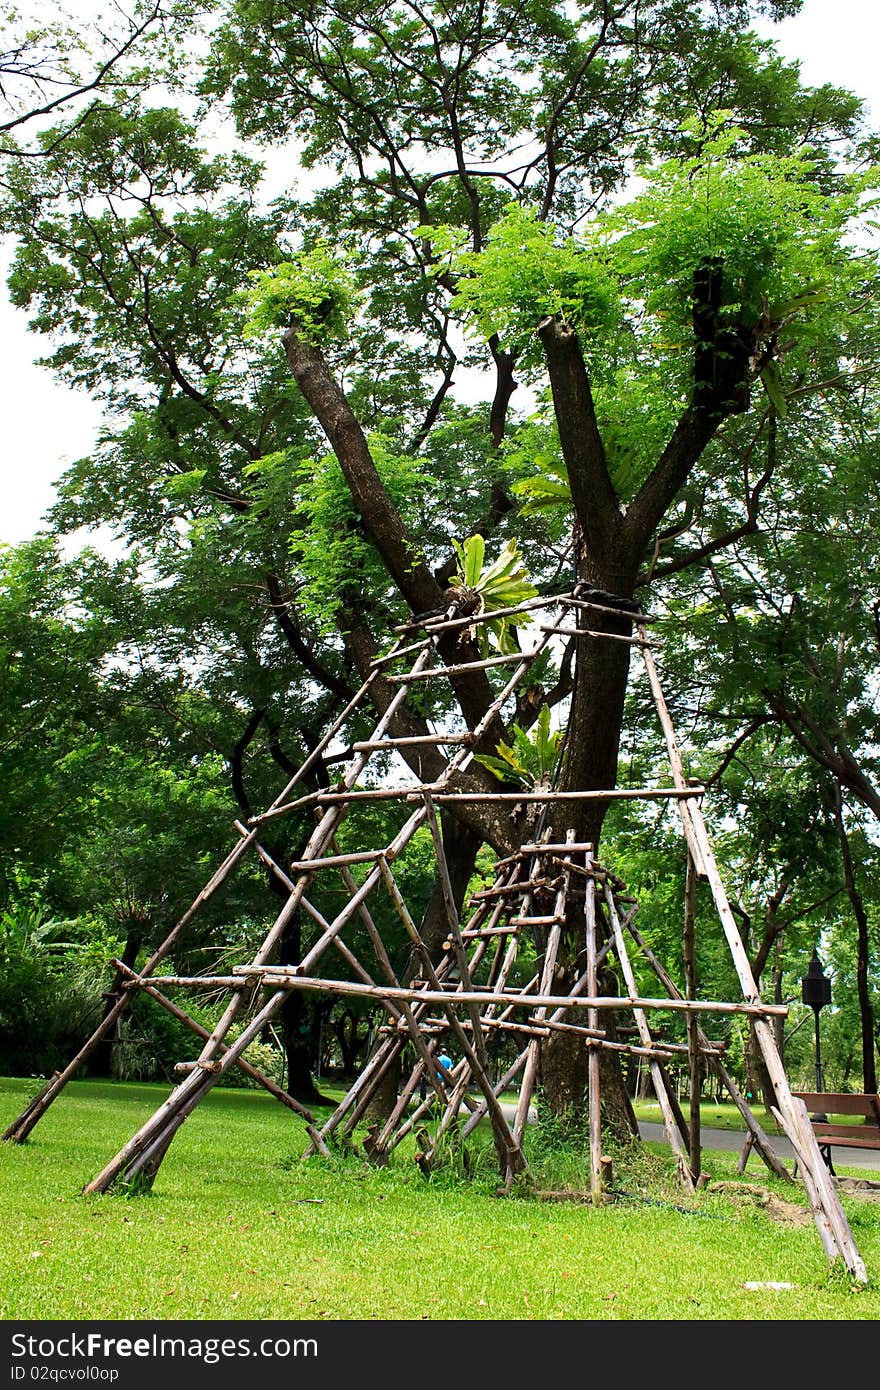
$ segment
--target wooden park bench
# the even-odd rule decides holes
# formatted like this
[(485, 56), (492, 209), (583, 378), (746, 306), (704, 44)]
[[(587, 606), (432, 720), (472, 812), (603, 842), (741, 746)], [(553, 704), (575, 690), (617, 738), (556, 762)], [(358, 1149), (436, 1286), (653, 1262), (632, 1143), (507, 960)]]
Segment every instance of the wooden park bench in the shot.
[[(793, 1094), (803, 1101), (809, 1113), (814, 1133), (829, 1170), (834, 1173), (831, 1158), (831, 1148), (835, 1146), (880, 1150), (880, 1097), (875, 1094), (857, 1094), (813, 1092), (794, 1092)], [(851, 1122), (831, 1122), (829, 1116), (854, 1116)]]

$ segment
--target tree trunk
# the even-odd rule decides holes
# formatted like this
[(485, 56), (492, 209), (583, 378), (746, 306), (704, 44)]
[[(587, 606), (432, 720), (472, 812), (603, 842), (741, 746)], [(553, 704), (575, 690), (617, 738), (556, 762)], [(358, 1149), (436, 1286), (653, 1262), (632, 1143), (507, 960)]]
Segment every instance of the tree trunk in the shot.
[[(99, 1042), (93, 1050), (88, 1069), (90, 1076), (102, 1078), (110, 1078), (116, 1075), (115, 1058), (120, 1046), (125, 1020), (124, 1015), (117, 1020), (116, 1024)], [(133, 968), (141, 948), (145, 923), (139, 919), (132, 919), (128, 925), (125, 944), (120, 960), (126, 966)], [(102, 1021), (106, 1019), (114, 1007), (119, 997), (117, 989), (121, 981), (118, 975), (113, 986), (106, 996), (102, 1016)]]
[(856, 971), (861, 1037), (863, 1088), (866, 1093), (877, 1093), (877, 1073), (874, 1042), (874, 1014), (870, 996), (869, 975), (869, 944), (868, 921), (863, 899), (856, 883), (851, 851), (843, 817), (842, 797), (839, 784), (836, 785), (835, 816), (841, 850), (846, 889), (857, 925), (857, 950)]
[[(631, 651), (629, 644), (598, 638), (579, 638), (574, 691), (558, 784), (562, 790), (612, 789), (616, 786), (618, 758)], [(542, 1089), (550, 1111), (560, 1117), (573, 1106), (581, 1109), (586, 1091), (589, 1052), (582, 1039), (559, 1033), (545, 1045), (542, 1066)], [(621, 1053), (603, 1049), (599, 1056), (603, 1123), (620, 1139), (630, 1138), (639, 1131), (622, 1070)], [(597, 858), (607, 803), (585, 801), (559, 804), (554, 810), (552, 832), (559, 841), (572, 828), (577, 840), (592, 843)], [(634, 590), (635, 574), (627, 571), (618, 556), (618, 563), (601, 571), (583, 566), (586, 581), (593, 587), (629, 600)], [(623, 613), (617, 615), (590, 612), (581, 626), (625, 636), (632, 635), (632, 621)], [(575, 959), (583, 946), (583, 916), (575, 912), (565, 932), (568, 958)], [(603, 1025), (613, 1036), (614, 1018), (603, 1011)], [(598, 924), (600, 937), (605, 930), (600, 915)]]
[[(701, 265), (692, 282), (694, 393), (649, 474), (628, 506), (622, 506), (610, 474), (586, 365), (575, 331), (561, 316), (551, 315), (536, 326), (545, 355), (562, 451), (571, 488), (578, 573), (583, 583), (630, 601), (648, 544), (707, 444), (726, 415), (746, 408), (750, 337), (722, 316), (724, 263), (715, 258)], [(421, 548), (409, 533), (383, 483), (362, 427), (320, 351), (303, 337), (295, 320), (283, 337), (285, 351), (293, 375), (335, 452), (366, 536), (373, 542), (386, 570), (414, 614), (436, 610), (445, 601), (442, 588), (421, 557)], [(559, 784), (563, 790), (614, 788), (629, 664), (627, 643), (579, 637), (575, 685)], [(581, 1069), (586, 1063), (586, 1049), (560, 1046), (548, 1050), (544, 1089), (552, 1105), (566, 1108), (582, 1092)], [(560, 837), (569, 828), (598, 847), (605, 806), (584, 802), (555, 808), (548, 827)], [(484, 672), (452, 677), (453, 688), (468, 726), (474, 728), (492, 695)], [(534, 828), (492, 818), (488, 805), (459, 816), (496, 849)], [(608, 1078), (604, 1098), (621, 1128), (632, 1128), (632, 1114), (616, 1054), (602, 1058)], [(627, 637), (632, 630), (627, 617), (589, 612), (589, 627)], [(507, 372), (492, 430), (494, 443), (500, 440), (513, 376)], [(389, 698), (380, 679), (373, 683), (373, 699), (380, 704)], [(432, 936), (436, 903), (432, 901), (424, 929)], [(571, 936), (568, 955), (575, 959), (581, 939)], [(353, 627), (347, 635), (350, 649), (356, 635)], [(374, 646), (366, 633), (365, 650)], [(444, 931), (443, 914), (435, 914)]]
[[(333, 1099), (323, 1095), (315, 1084), (312, 1073), (316, 1052), (320, 1001), (311, 1004), (300, 990), (290, 990), (279, 1011), (282, 1041), (285, 1053), (287, 1076), (287, 1091), (295, 1099), (308, 1106), (320, 1105), (334, 1106)], [(279, 945), (278, 963), (282, 965), (298, 964), (302, 957), (302, 944), (299, 914), (295, 914), (282, 935)]]

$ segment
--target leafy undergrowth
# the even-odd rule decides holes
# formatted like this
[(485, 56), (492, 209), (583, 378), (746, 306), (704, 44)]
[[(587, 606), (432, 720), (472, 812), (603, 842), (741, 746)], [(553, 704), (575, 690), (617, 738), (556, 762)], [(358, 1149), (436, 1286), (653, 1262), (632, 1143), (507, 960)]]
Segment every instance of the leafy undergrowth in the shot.
[[(733, 1181), (736, 1154), (705, 1154), (711, 1184), (693, 1197), (683, 1196), (660, 1146), (635, 1146), (613, 1153), (616, 1201), (597, 1210), (582, 1201), (540, 1201), (518, 1189), (511, 1198), (498, 1198), (492, 1143), (484, 1134), (466, 1163), (454, 1138), (444, 1149), (444, 1162), (426, 1179), (403, 1146), (386, 1169), (371, 1168), (355, 1152), (300, 1161), (305, 1141), (301, 1122), (266, 1097), (249, 1091), (216, 1090), (179, 1131), (150, 1196), (84, 1198), (79, 1191), (165, 1096), (162, 1087), (81, 1082), (70, 1085), (24, 1145), (0, 1148), (0, 1265), (3, 1269), (0, 1314), (5, 1319), (169, 1318), (482, 1319), (876, 1319), (880, 1314), (880, 1206), (847, 1195), (842, 1199), (873, 1283), (860, 1291), (827, 1264), (814, 1225), (776, 1219), (761, 1200), (712, 1183)], [(537, 1187), (577, 1193), (587, 1185), (583, 1148), (552, 1131), (528, 1133)], [(20, 1111), (32, 1083), (0, 1081), (0, 1125)], [(762, 1171), (755, 1181), (779, 1198), (806, 1206), (802, 1188), (785, 1186)]]

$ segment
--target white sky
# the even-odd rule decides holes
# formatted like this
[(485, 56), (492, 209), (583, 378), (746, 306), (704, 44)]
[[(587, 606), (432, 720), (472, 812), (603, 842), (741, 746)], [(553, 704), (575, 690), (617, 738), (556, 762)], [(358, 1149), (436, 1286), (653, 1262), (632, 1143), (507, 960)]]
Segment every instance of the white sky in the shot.
[[(99, 411), (86, 395), (63, 387), (32, 360), (46, 350), (27, 331), (25, 314), (9, 305), (4, 288), (8, 256), (0, 259), (0, 393), (2, 408), (2, 454), (0, 458), (0, 542), (16, 544), (34, 535), (54, 497), (54, 483), (69, 463), (89, 452), (99, 424)], [(787, 57), (801, 61), (803, 79), (814, 86), (827, 81), (848, 87), (867, 100), (870, 116), (880, 125), (880, 0), (807, 0), (800, 15), (777, 26), (761, 25), (761, 30), (774, 36)]]

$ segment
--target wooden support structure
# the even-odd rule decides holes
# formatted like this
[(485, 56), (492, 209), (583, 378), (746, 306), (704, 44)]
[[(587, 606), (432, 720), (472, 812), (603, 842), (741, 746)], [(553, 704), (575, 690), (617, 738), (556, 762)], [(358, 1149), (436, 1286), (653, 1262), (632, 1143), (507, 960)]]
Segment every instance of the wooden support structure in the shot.
[[(702, 1068), (713, 1067), (743, 1115), (751, 1141), (773, 1171), (790, 1178), (724, 1064), (724, 1046), (711, 1043), (703, 1029), (704, 1016), (750, 1017), (774, 1088), (779, 1122), (791, 1141), (824, 1249), (860, 1281), (867, 1275), (801, 1102), (790, 1091), (769, 1020), (788, 1009), (761, 1001), (715, 862), (700, 804), (706, 789), (689, 781), (658, 676), (646, 617), (630, 602), (578, 585), (570, 592), (462, 617), (453, 605), (437, 618), (403, 624), (391, 649), (372, 661), (362, 685), (269, 807), (236, 827), (238, 842), (152, 957), (136, 969), (119, 964), (107, 1016), (67, 1068), (55, 1075), (2, 1136), (20, 1143), (127, 1008), (134, 993), (143, 990), (203, 1039), (199, 1058), (179, 1064), (181, 1082), (84, 1190), (103, 1193), (118, 1183), (150, 1185), (180, 1125), (231, 1068), (237, 1066), (306, 1121), (307, 1155), (329, 1155), (332, 1140), (351, 1145), (391, 1073), (401, 1072), (396, 1098), (360, 1142), (372, 1161), (383, 1164), (408, 1136), (419, 1136), (418, 1162), (426, 1172), (441, 1159), (444, 1141), (464, 1141), (484, 1118), (490, 1123), (504, 1191), (529, 1178), (530, 1116), (547, 1039), (562, 1033), (587, 1049), (590, 1198), (595, 1205), (605, 1200), (611, 1176), (602, 1150), (600, 1056), (603, 1049), (647, 1060), (681, 1182), (691, 1191), (701, 1176), (699, 1097)], [(622, 643), (640, 653), (671, 769), (671, 785), (566, 789), (538, 786), (502, 791), (474, 763), (475, 754), (542, 654), (561, 636)], [(664, 801), (677, 807), (688, 855), (682, 952), (686, 988), (681, 991), (636, 930), (622, 880), (593, 859), (593, 847), (558, 824), (567, 804)], [(371, 1054), (344, 1098), (320, 1128), (306, 1109), (243, 1059), (248, 1044), (268, 1026), (291, 991), (365, 1000), (383, 1011)], [(159, 970), (191, 922), (250, 854), (267, 868), (286, 897), (251, 962), (206, 977)], [(499, 816), (523, 812), (529, 829), (519, 849), (496, 861), (494, 882), (473, 892), (464, 908), (456, 898), (438, 807), (452, 815), (480, 802), (495, 805)], [(702, 1000), (696, 975), (696, 880), (706, 881), (740, 983), (739, 999)], [(430, 834), (447, 938), (430, 951), (394, 869), (418, 832)], [(429, 719), (419, 712), (424, 691), (483, 672), (498, 672), (490, 705), (471, 729), (453, 715)], [(339, 827), (379, 801), (400, 805), (399, 828), (388, 844), (340, 849)], [(455, 634), (484, 630), (500, 617), (515, 618), (527, 649), (454, 660)], [(314, 829), (295, 859), (283, 863), (260, 842), (262, 828), (306, 808), (315, 815)], [(200, 1027), (165, 990), (227, 990), (228, 1002), (213, 1031)], [(412, 952), (409, 974), (395, 969), (380, 926), (379, 902), (402, 923)], [(277, 947), (289, 924), (300, 915), (311, 921), (311, 938), (296, 964), (277, 964)], [(344, 776), (316, 792), (311, 776), (331, 745), (346, 741)], [(666, 994), (658, 998), (639, 992), (627, 942), (639, 946)], [(687, 1056), (691, 1113), (684, 1117), (663, 1064)], [(683, 1015), (688, 1043), (670, 1042), (653, 1033), (649, 1017)], [(628, 992), (612, 997), (601, 990), (600, 965), (611, 950)], [(635, 1038), (609, 1037), (600, 1023), (606, 1010), (631, 1014)], [(515, 983), (521, 941), (538, 950), (538, 972), (524, 984)], [(500, 1077), (493, 1074), (495, 1043), (515, 1038), (518, 1053)], [(624, 618), (635, 628), (634, 636), (595, 629), (593, 614)], [(331, 913), (313, 891), (332, 875), (342, 898)], [(366, 738), (362, 716), (378, 680), (382, 708)], [(404, 761), (412, 777), (392, 786), (387, 777), (387, 754)], [(556, 968), (564, 952), (583, 973), (562, 989)], [(499, 1097), (519, 1077), (519, 1092), (512, 1116)], [(443, 1047), (457, 1053), (451, 1069), (439, 1067)], [(354, 950), (350, 928), (356, 922), (363, 928)]]

